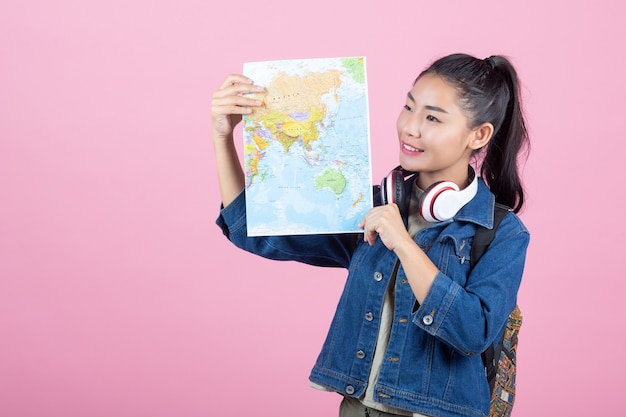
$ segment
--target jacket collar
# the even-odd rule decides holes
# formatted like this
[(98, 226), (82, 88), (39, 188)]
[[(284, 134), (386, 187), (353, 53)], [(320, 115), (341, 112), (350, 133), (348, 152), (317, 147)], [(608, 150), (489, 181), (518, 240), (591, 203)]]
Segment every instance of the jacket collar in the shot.
[(482, 178), (478, 178), (478, 190), (476, 195), (472, 200), (459, 210), (459, 211), (454, 217), (454, 221), (460, 221), (471, 222), (490, 229), (493, 227), (495, 197), (489, 189)]

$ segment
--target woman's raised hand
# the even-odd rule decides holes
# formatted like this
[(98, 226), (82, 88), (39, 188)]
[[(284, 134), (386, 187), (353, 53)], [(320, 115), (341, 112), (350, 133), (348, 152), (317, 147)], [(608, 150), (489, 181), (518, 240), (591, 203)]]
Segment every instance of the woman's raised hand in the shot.
[(232, 133), (235, 127), (242, 119), (242, 115), (251, 113), (254, 107), (258, 107), (263, 105), (263, 101), (248, 95), (261, 93), (265, 91), (262, 87), (254, 85), (252, 80), (242, 75), (234, 74), (228, 76), (217, 90), (213, 93), (212, 100), (212, 118), (213, 140), (232, 140)]

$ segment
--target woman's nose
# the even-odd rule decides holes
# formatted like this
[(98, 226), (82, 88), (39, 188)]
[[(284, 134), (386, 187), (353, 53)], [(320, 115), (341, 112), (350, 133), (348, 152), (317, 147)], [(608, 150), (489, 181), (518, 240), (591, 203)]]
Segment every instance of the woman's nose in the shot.
[(410, 114), (406, 119), (403, 128), (404, 132), (408, 135), (415, 137), (421, 137), (421, 122), (419, 116), (416, 114)]

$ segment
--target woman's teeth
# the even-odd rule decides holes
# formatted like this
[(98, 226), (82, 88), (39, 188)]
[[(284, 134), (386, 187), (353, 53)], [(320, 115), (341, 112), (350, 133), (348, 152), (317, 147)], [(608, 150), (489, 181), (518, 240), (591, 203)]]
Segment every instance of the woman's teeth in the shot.
[(423, 150), (416, 148), (413, 147), (405, 143), (404, 142), (403, 147), (407, 150), (413, 152), (423, 152)]

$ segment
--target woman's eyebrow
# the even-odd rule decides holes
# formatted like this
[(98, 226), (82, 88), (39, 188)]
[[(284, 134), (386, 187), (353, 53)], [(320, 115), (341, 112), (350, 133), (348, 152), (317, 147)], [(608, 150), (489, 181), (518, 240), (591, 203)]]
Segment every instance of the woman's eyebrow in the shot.
[(425, 108), (429, 110), (434, 111), (445, 113), (447, 114), (448, 112), (442, 108), (436, 106), (426, 105)]
[[(448, 114), (448, 112), (442, 108), (437, 106), (427, 105), (426, 104), (425, 108), (432, 111), (435, 111)], [(407, 98), (411, 101), (415, 103), (415, 100), (410, 91), (407, 94)]]

